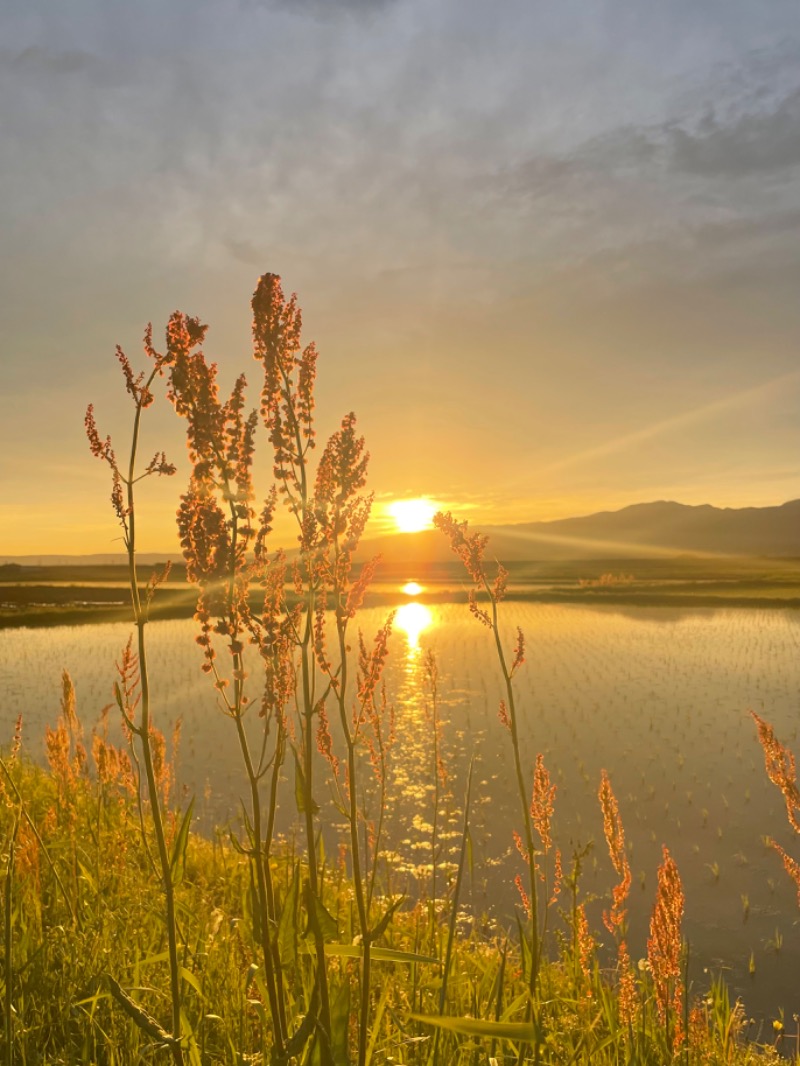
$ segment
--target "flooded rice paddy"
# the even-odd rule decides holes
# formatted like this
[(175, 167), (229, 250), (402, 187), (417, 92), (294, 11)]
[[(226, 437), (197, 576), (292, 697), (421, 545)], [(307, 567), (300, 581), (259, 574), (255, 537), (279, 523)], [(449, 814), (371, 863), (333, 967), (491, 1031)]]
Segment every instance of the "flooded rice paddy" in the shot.
[[(592, 843), (584, 864), (581, 892), (598, 897), (589, 908), (599, 934), (601, 909), (614, 882), (596, 796), (602, 768), (610, 774), (626, 831), (632, 875), (629, 943), (633, 957), (643, 955), (663, 842), (677, 860), (687, 898), (684, 931), (690, 945), (690, 978), (699, 989), (720, 969), (756, 1021), (800, 1012), (800, 929), (795, 891), (765, 839), (770, 834), (797, 857), (800, 845), (787, 826), (782, 798), (767, 779), (749, 709), (771, 721), (781, 739), (797, 751), (800, 716), (800, 615), (786, 610), (585, 607), (515, 602), (504, 605), (503, 622), (509, 645), (519, 624), (527, 636), (527, 661), (518, 678), (522, 744), (531, 765), (540, 750), (557, 785), (553, 835), (566, 857)], [(461, 605), (412, 602), (401, 592), (386, 679), (396, 718), (388, 849), (394, 889), (411, 891), (425, 885), (430, 864), (433, 781), (430, 715), (423, 683), (423, 654), (430, 648), (437, 654), (443, 739), (451, 796), (442, 802), (445, 842), (454, 842), (469, 758), (477, 756), (472, 817), (473, 866), (465, 906), (510, 928), (516, 902), (513, 877), (523, 870), (511, 836), (519, 821), (508, 735), (498, 721), (499, 681), (490, 634)], [(233, 729), (215, 705), (190, 620), (153, 623), (148, 633), (154, 716), (167, 733), (177, 716), (183, 719), (178, 776), (186, 794), (195, 794), (204, 827), (236, 821), (239, 796), (244, 793)], [(42, 760), (44, 727), (57, 718), (61, 669), (67, 668), (75, 680), (81, 717), (88, 728), (110, 699), (117, 659), (130, 631), (125, 624), (6, 630), (0, 642), (0, 686), (7, 743), (17, 714), (24, 715), (24, 743), (33, 758)], [(284, 792), (280, 830), (290, 834), (296, 817), (290, 780)], [(387, 615), (385, 607), (362, 611), (359, 624), (369, 637)]]

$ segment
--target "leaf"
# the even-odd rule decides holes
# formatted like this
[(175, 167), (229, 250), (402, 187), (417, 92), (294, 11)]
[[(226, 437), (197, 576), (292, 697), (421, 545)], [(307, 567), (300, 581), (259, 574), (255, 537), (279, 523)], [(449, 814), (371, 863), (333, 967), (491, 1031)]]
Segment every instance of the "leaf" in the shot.
[(145, 966), (167, 961), (169, 958), (169, 952), (165, 950), (145, 957), (145, 958), (138, 960), (137, 966)]
[[(301, 815), (306, 813), (306, 786), (304, 774), (297, 753), (293, 748), (294, 759), (295, 763), (295, 799), (298, 812)], [(317, 814), (320, 808), (311, 796), (310, 801), (312, 814)]]
[(304, 901), (308, 918), (308, 923), (304, 934), (307, 938), (311, 934), (327, 943), (337, 941), (339, 934), (338, 925), (333, 917), (326, 909), (321, 901), (314, 894), (307, 879), (304, 883)]
[(83, 863), (78, 860), (78, 865), (80, 872), (81, 879), (85, 880), (92, 892), (97, 894), (97, 886), (92, 876)]
[(247, 892), (249, 912), (251, 920), (254, 942), (260, 944), (262, 937), (262, 917), (259, 898), (253, 872), (253, 867), (251, 863), (248, 868), (249, 872), (249, 888)]
[(230, 842), (235, 851), (243, 856), (252, 857), (253, 853), (252, 849), (246, 848), (242, 845), (233, 831), (229, 831), (229, 836)]
[(434, 1016), (411, 1014), (410, 1019), (420, 1023), (471, 1036), (492, 1039), (503, 1039), (517, 1042), (534, 1043), (536, 1035), (534, 1025), (529, 1022), (499, 1022), (463, 1017)]
[(127, 994), (110, 974), (105, 975), (112, 995), (125, 1012), (136, 1024), (140, 1028), (152, 1038), (167, 1044), (175, 1043), (174, 1038), (162, 1028), (158, 1021), (154, 1018)]
[(331, 1023), (332, 1035), (331, 1044), (334, 1066), (349, 1066), (348, 1045), (348, 1035), (350, 1008), (350, 988), (349, 981), (345, 977), (332, 1004), (331, 1013)]
[(318, 1005), (319, 991), (318, 984), (315, 983), (307, 1012), (302, 1018), (298, 1027), (289, 1037), (285, 1046), (285, 1062), (294, 1057), (300, 1056), (316, 1025), (316, 1016)]
[[(440, 965), (437, 957), (394, 949), (374, 946), (371, 950), (371, 957), (375, 961), (402, 963)], [(363, 955), (363, 946), (358, 944), (325, 943), (324, 948), (326, 956), (360, 959)], [(299, 949), (305, 954), (310, 954), (313, 950), (310, 946), (306, 945)]]
[(376, 927), (370, 931), (369, 936), (371, 942), (380, 938), (386, 930), (395, 912), (401, 905), (404, 901), (404, 897), (401, 896), (392, 902)]
[(292, 968), (296, 966), (298, 954), (297, 933), (297, 913), (299, 890), (299, 867), (295, 865), (291, 884), (285, 900), (278, 924), (277, 943), (279, 958), (282, 965), (287, 968)]
[[(181, 823), (175, 839), (170, 865), (173, 885), (180, 884), (185, 874), (186, 855), (194, 805), (194, 797), (192, 797)], [(176, 878), (176, 871), (179, 872)]]
[(180, 975), (198, 994), (202, 1000), (203, 996), (202, 987), (196, 975), (182, 965), (180, 968)]

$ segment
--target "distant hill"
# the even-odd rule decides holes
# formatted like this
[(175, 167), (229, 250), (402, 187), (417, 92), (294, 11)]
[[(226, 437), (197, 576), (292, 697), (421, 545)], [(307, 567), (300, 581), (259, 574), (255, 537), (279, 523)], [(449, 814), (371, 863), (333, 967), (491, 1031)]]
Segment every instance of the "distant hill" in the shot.
[[(0, 555), (0, 565), (15, 565), (29, 567), (101, 566), (126, 566), (128, 561), (125, 552), (103, 553), (85, 555), (48, 554), (14, 555)], [(139, 553), (136, 558), (141, 565), (151, 565), (165, 562), (171, 557), (166, 553)], [(181, 559), (180, 553), (174, 553), (177, 557), (176, 562)]]
[[(718, 508), (708, 505), (689, 506), (668, 500), (632, 505), (619, 510), (560, 520), (509, 525), (474, 525), (475, 529), (490, 535), (490, 556), (506, 561), (570, 559), (623, 559), (668, 557), (683, 554), (749, 556), (800, 556), (800, 499), (779, 506), (756, 508)], [(451, 557), (447, 543), (437, 530), (416, 534), (396, 534), (374, 539), (361, 547), (363, 556), (380, 552), (390, 562), (442, 562)]]
[[(636, 504), (618, 510), (553, 521), (503, 525), (476, 525), (472, 528), (490, 535), (490, 556), (509, 562), (540, 560), (657, 558), (680, 555), (800, 557), (800, 499), (777, 506), (757, 508), (718, 508), (707, 504), (694, 506), (667, 501)], [(436, 529), (415, 534), (392, 534), (365, 540), (358, 553), (361, 560), (380, 553), (388, 564), (449, 562), (453, 558), (445, 539)], [(26, 566), (124, 565), (126, 556), (117, 553), (86, 556), (46, 555), (0, 556), (0, 564), (20, 564)], [(138, 556), (139, 562), (145, 565), (166, 561), (167, 554), (149, 553)]]

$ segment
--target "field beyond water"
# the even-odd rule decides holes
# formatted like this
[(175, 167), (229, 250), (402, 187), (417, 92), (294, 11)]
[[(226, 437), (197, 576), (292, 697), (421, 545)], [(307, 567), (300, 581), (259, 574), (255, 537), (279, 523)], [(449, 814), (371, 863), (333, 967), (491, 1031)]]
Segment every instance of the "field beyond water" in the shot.
[[(575, 561), (510, 563), (508, 598), (553, 603), (598, 603), (652, 606), (777, 606), (800, 608), (800, 559), (720, 558), (686, 556), (669, 559), (591, 559)], [(127, 566), (45, 566), (0, 564), (0, 627), (55, 625), (126, 621), (131, 617)], [(458, 563), (429, 565), (383, 562), (364, 602), (370, 605), (389, 604), (395, 601), (398, 586), (409, 579), (409, 573), (424, 586), (418, 597), (424, 602), (458, 602), (467, 600), (462, 568)], [(177, 561), (152, 608), (152, 618), (189, 618), (194, 613), (197, 591), (187, 583), (185, 566)], [(139, 566), (139, 579), (145, 584), (155, 567)]]

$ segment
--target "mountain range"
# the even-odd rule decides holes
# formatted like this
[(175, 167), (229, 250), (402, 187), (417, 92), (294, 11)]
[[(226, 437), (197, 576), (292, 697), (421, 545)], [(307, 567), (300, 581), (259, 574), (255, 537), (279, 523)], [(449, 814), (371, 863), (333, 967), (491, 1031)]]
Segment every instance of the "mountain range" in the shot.
[[(473, 528), (490, 536), (489, 555), (505, 561), (576, 559), (622, 559), (671, 557), (683, 555), (800, 557), (800, 500), (792, 500), (776, 507), (718, 508), (708, 504), (688, 505), (666, 500), (637, 504), (617, 510), (552, 521), (515, 524), (476, 524)], [(388, 563), (439, 563), (453, 559), (447, 542), (440, 532), (433, 530), (413, 534), (397, 533), (372, 538), (362, 543), (358, 556), (364, 560), (379, 552)], [(125, 560), (121, 553), (89, 556), (44, 555), (0, 556), (0, 564), (13, 563), (32, 566), (121, 564)], [(139, 556), (142, 563), (161, 562), (168, 556), (155, 553)]]
[[(718, 508), (708, 504), (692, 506), (670, 501), (659, 501), (632, 505), (618, 510), (559, 520), (506, 525), (476, 524), (474, 528), (490, 536), (488, 554), (504, 561), (579, 559), (622, 559), (671, 557), (682, 555), (800, 557), (800, 499), (777, 506), (738, 508)], [(451, 557), (448, 543), (436, 530), (413, 534), (394, 534), (364, 542), (361, 555), (379, 552), (390, 562), (443, 562)]]

